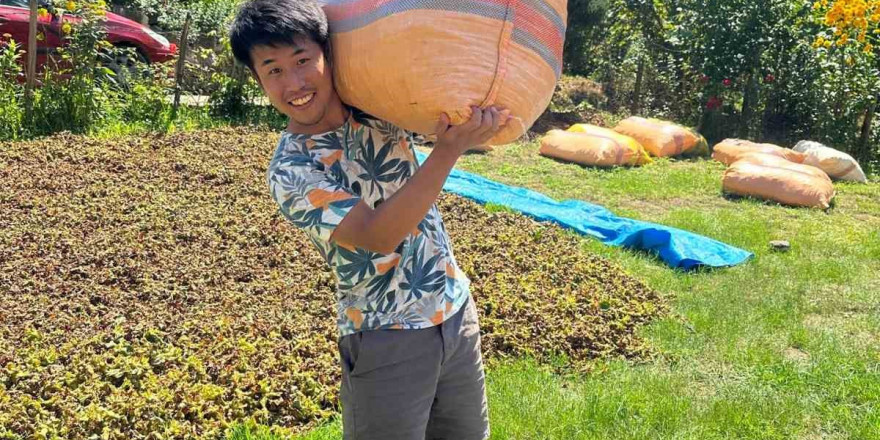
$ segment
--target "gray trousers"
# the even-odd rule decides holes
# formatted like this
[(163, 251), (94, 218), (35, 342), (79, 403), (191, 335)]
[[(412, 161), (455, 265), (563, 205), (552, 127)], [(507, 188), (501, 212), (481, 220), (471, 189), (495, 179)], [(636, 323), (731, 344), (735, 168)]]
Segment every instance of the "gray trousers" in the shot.
[(344, 439), (422, 440), (426, 439), (483, 440), (489, 437), (488, 411), (481, 354), (478, 317), (471, 297), (460, 311), (439, 326), (416, 330), (381, 330), (360, 332), (340, 338), (339, 345), (343, 376), (341, 390)]

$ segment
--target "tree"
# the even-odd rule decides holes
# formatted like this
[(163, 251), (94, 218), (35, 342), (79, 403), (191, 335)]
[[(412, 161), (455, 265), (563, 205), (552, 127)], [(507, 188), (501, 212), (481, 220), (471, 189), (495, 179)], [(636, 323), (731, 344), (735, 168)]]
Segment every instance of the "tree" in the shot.
[(867, 161), (875, 158), (871, 147), (872, 125), (880, 100), (880, 0), (818, 0), (813, 5), (813, 10), (817, 13), (815, 18), (825, 26), (812, 45), (822, 56), (842, 61), (837, 63), (841, 82), (846, 83), (854, 82), (858, 93), (854, 100), (861, 115), (861, 122), (858, 132), (858, 140), (852, 153), (861, 160)]

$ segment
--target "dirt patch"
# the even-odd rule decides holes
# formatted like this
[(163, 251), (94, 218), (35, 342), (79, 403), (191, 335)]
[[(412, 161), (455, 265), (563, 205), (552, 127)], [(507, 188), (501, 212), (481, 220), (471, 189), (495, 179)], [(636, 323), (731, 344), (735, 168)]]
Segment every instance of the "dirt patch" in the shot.
[[(306, 236), (285, 221), (266, 192), (265, 173), (278, 134), (246, 129), (224, 129), (170, 136), (145, 136), (106, 141), (64, 135), (28, 143), (0, 143), (0, 338), (0, 437), (60, 436), (77, 440), (97, 436), (112, 439), (145, 438), (148, 432), (167, 438), (219, 438), (231, 422), (244, 419), (301, 430), (332, 414), (336, 408), (338, 380), (333, 278)], [(635, 329), (666, 310), (658, 294), (607, 261), (582, 251), (578, 238), (512, 213), (489, 214), (475, 203), (444, 194), (440, 205), (460, 263), (471, 278), (482, 321), (485, 356), (492, 359), (529, 354), (545, 360), (560, 353), (579, 366), (598, 356), (638, 356), (647, 352)]]
[(810, 354), (797, 348), (793, 347), (789, 347), (782, 351), (784, 358), (792, 362), (799, 364), (804, 364), (810, 361), (811, 357)]

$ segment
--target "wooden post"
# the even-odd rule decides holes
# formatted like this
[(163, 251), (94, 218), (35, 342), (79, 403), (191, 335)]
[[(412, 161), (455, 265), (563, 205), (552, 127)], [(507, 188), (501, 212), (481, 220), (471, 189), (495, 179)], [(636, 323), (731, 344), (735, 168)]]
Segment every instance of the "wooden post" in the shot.
[(176, 118), (180, 103), (181, 87), (180, 85), (183, 74), (185, 70), (185, 63), (188, 46), (188, 37), (189, 29), (191, 24), (192, 16), (191, 12), (188, 12), (179, 42), (178, 48), (179, 50), (179, 57), (176, 68), (175, 77), (175, 90), (173, 108), (173, 118)]
[(38, 5), (37, 0), (29, 0), (30, 11), (28, 41), (27, 60), (26, 83), (25, 103), (26, 113), (26, 117), (28, 121), (32, 120), (33, 98), (33, 93), (35, 85), (37, 45), (37, 37)]

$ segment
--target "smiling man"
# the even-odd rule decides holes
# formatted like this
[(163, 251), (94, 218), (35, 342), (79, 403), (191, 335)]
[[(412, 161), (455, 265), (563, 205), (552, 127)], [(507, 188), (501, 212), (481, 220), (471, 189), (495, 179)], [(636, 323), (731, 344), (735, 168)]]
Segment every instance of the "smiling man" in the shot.
[(494, 108), (473, 108), (473, 116), (461, 126), (450, 126), (447, 115), (438, 115), (437, 140), (428, 159), (420, 166), (415, 158), (416, 135), (343, 104), (334, 88), (327, 20), (321, 7), (313, 0), (258, 0), (244, 3), (230, 29), (232, 51), (238, 60), (249, 67), (274, 107), (290, 119), (268, 167), (267, 180), (272, 196), (289, 222), (306, 232), (337, 278), (337, 318), (342, 376), (341, 394), (344, 436), (348, 439), (483, 439), (489, 436), (488, 415), (477, 315), (466, 275), (460, 270), (435, 201), (455, 162), (469, 149), (489, 140), (509, 121), (508, 113)]

